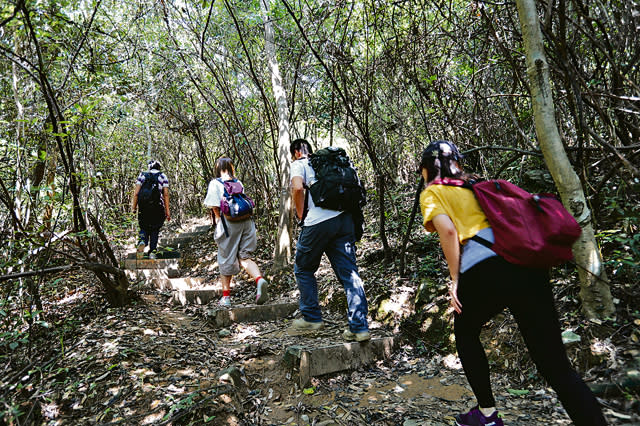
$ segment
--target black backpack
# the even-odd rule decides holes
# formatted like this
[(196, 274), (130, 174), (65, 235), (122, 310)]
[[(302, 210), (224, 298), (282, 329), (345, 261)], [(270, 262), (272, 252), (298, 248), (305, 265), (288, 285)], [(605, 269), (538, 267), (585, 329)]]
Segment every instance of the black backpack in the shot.
[(152, 173), (144, 172), (145, 179), (138, 194), (138, 205), (140, 209), (145, 211), (156, 210), (163, 207), (158, 180), (160, 173)]
[[(361, 209), (366, 203), (366, 191), (344, 149), (331, 146), (317, 151), (310, 156), (309, 163), (315, 172), (317, 180), (307, 187), (307, 196), (310, 194), (316, 206), (332, 210), (347, 211), (351, 213), (354, 221), (356, 241), (360, 240), (363, 233), (364, 217)], [(305, 211), (303, 215), (303, 222), (307, 212), (307, 202), (305, 197)]]
[(309, 186), (309, 191), (316, 206), (332, 210), (347, 211), (360, 210), (366, 202), (366, 192), (344, 149), (332, 146), (318, 150), (312, 154), (309, 161), (316, 175), (316, 181)]

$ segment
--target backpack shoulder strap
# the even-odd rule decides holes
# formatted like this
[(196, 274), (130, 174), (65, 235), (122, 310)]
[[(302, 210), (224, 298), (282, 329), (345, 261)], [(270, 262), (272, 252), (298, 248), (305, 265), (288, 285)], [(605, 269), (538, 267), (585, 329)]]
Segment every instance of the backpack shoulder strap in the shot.
[(481, 237), (476, 234), (472, 237), (470, 239), (490, 249), (492, 249), (492, 248), (494, 244), (490, 242), (490, 241), (482, 237)]
[(443, 178), (438, 178), (433, 180), (430, 184), (436, 184), (450, 186), (465, 187), (463, 188), (471, 189), (475, 181), (470, 181), (468, 182), (461, 179)]
[(222, 184), (223, 189), (224, 193), (224, 197), (229, 197), (229, 192), (228, 194), (227, 188), (225, 184), (225, 180), (224, 182), (222, 178), (216, 178), (217, 181)]

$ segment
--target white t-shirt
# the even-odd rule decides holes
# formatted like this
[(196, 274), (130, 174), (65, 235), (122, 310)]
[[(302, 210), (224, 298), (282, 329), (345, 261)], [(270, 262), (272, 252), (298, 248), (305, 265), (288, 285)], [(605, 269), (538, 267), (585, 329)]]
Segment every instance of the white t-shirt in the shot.
[[(306, 217), (304, 220), (304, 226), (311, 226), (340, 215), (342, 211), (331, 210), (315, 206), (310, 193), (307, 198), (308, 200), (308, 212)], [(295, 177), (302, 177), (303, 183), (307, 186), (309, 186), (316, 181), (315, 176), (315, 172), (311, 166), (310, 166), (307, 158), (303, 158), (292, 162), (290, 169), (290, 176), (292, 180)]]
[(204, 201), (204, 205), (209, 208), (215, 207), (219, 207), (222, 199), (224, 195), (224, 186), (221, 182), (216, 179), (212, 179), (209, 184), (206, 196)]

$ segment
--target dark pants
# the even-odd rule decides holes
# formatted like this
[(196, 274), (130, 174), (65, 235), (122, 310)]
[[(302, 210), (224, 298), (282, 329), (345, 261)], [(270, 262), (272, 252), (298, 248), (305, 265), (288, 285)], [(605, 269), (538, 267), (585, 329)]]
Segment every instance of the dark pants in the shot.
[(511, 264), (500, 257), (492, 257), (476, 265), (459, 277), (458, 296), (462, 305), (462, 314), (455, 314), (455, 333), (457, 350), (468, 381), (481, 407), (492, 407), (496, 404), (491, 390), (488, 361), (479, 337), (481, 329), (486, 322), (506, 307), (513, 314), (530, 354), (540, 373), (554, 389), (573, 422), (577, 425), (602, 425), (606, 423), (594, 395), (571, 366), (561, 339), (561, 332), (547, 271), (535, 270)]
[(141, 228), (139, 232), (139, 241), (144, 243), (144, 245), (149, 247), (149, 252), (156, 251), (159, 238), (159, 228), (152, 231), (146, 230)]
[(149, 251), (155, 251), (157, 248), (160, 230), (164, 223), (165, 217), (164, 211), (162, 210), (151, 212), (139, 210), (138, 219), (140, 229), (139, 234), (140, 242), (144, 242), (145, 246), (149, 246)]
[(368, 323), (367, 319), (368, 307), (362, 280), (359, 275), (356, 263), (356, 251), (353, 219), (349, 213), (343, 213), (338, 216), (311, 226), (304, 226), (298, 239), (296, 250), (296, 257), (294, 270), (300, 294), (299, 307), (305, 320), (311, 322), (322, 322), (321, 310), (319, 304), (317, 283), (315, 274), (320, 264), (323, 253), (326, 253), (328, 258), (337, 277), (343, 286), (347, 296), (349, 330), (354, 333), (368, 331)]

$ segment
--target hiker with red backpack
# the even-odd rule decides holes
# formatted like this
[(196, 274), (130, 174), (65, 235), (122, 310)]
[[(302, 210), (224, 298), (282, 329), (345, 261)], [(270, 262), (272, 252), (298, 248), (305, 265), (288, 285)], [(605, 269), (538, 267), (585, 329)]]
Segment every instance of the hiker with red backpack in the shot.
[[(494, 206), (503, 205), (505, 210), (515, 203), (528, 208), (527, 203), (503, 193), (504, 181), (490, 181), (482, 188), (489, 192), (495, 203), (485, 200), (480, 190), (474, 188), (476, 177), (464, 173), (460, 164), (462, 157), (454, 143), (442, 140), (431, 143), (422, 154), (419, 171), (427, 185), (420, 195), (420, 204), (425, 230), (438, 233), (450, 273), (449, 293), (454, 314), (454, 328), (457, 350), (466, 376), (479, 405), (466, 413), (455, 416), (458, 426), (504, 425), (496, 409), (490, 382), (489, 365), (479, 335), (484, 324), (507, 307), (516, 320), (532, 359), (540, 373), (556, 392), (567, 413), (576, 425), (602, 425), (606, 423), (598, 403), (590, 390), (570, 365), (561, 337), (560, 325), (554, 304), (548, 270), (549, 261), (538, 260), (531, 265), (530, 259), (536, 257), (535, 250), (528, 254), (506, 260), (509, 254), (499, 255), (495, 251), (508, 244), (497, 239), (503, 229), (492, 229), (488, 216), (495, 216), (506, 224), (515, 213), (506, 213), (501, 219)], [(545, 246), (558, 249), (561, 256), (565, 254), (568, 242), (556, 243), (552, 237), (542, 237), (543, 252)], [(563, 210), (555, 204), (548, 208), (537, 196), (532, 196), (530, 203), (535, 211), (546, 214), (545, 209)], [(575, 227), (568, 219), (559, 233), (569, 234), (564, 238), (570, 240)], [(509, 235), (512, 241), (527, 238), (524, 230)], [(541, 238), (534, 234), (531, 242)], [(535, 226), (532, 219), (529, 224), (533, 230)], [(536, 244), (528, 241), (524, 246)], [(565, 223), (565, 219), (556, 220)]]
[(137, 259), (143, 258), (145, 246), (149, 246), (148, 257), (155, 260), (156, 255), (159, 233), (165, 221), (170, 221), (169, 194), (169, 182), (165, 174), (161, 172), (161, 163), (155, 160), (148, 161), (148, 171), (140, 173), (137, 178), (134, 193), (132, 199), (132, 213), (138, 211), (138, 221), (140, 229), (139, 234), (139, 240), (137, 244)]
[(256, 263), (252, 260), (252, 256), (257, 247), (256, 227), (252, 217), (254, 202), (244, 194), (244, 188), (242, 184), (235, 176), (235, 169), (230, 158), (222, 157), (215, 162), (215, 177), (209, 184), (207, 193), (204, 203), (206, 207), (212, 209), (215, 220), (215, 229), (214, 238), (218, 247), (218, 263), (220, 271), (223, 295), (219, 302), (220, 306), (227, 307), (231, 306), (230, 288), (233, 275), (240, 273), (240, 266), (252, 277), (256, 284), (256, 304), (264, 304), (268, 298), (268, 282), (262, 275), (260, 270)]

